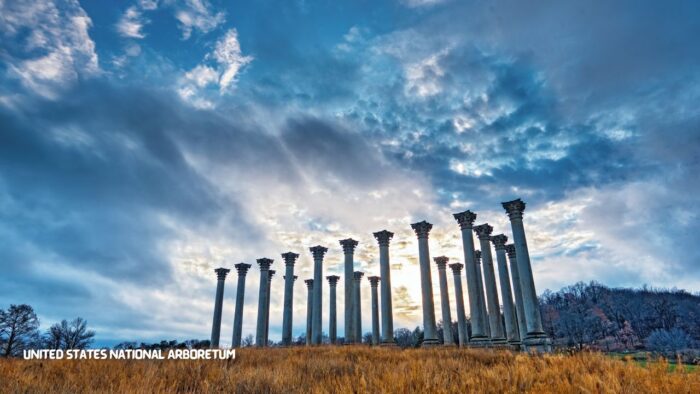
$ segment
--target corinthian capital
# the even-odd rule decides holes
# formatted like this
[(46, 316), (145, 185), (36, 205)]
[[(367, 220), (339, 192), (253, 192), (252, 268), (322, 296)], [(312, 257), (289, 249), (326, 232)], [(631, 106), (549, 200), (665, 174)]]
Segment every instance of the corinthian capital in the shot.
[(491, 234), (494, 228), (487, 223), (481, 225), (473, 227), (473, 230), (477, 235), (479, 239), (484, 239), (489, 240)]
[(498, 234), (498, 235), (493, 236), (492, 235), (491, 240), (494, 245), (496, 250), (504, 249), (505, 247), (505, 243), (507, 242), (508, 238), (506, 235), (502, 234)]
[(269, 270), (268, 273), (268, 282), (271, 282), (272, 278), (276, 272), (275, 270)]
[(258, 264), (261, 271), (265, 270), (269, 270), (270, 267), (273, 262), (273, 260), (268, 258), (261, 258), (256, 260)]
[(342, 247), (345, 254), (352, 254), (358, 243), (359, 242), (353, 239), (349, 238), (348, 239), (340, 240), (339, 242)]
[(323, 259), (324, 256), (328, 249), (325, 247), (318, 245), (317, 246), (311, 247), (310, 250), (312, 254), (314, 259)]
[(354, 280), (359, 282), (364, 275), (364, 272), (356, 271), (353, 274), (353, 278)]
[(518, 199), (510, 201), (501, 203), (504, 209), (505, 209), (510, 219), (522, 219), (523, 213), (525, 209), (526, 205), (521, 199)]
[(380, 246), (389, 246), (390, 241), (395, 233), (390, 232), (386, 230), (383, 230), (378, 232), (373, 233), (374, 236)]
[(454, 264), (449, 264), (450, 269), (451, 268), (454, 275), (460, 275), (461, 271), (463, 268), (463, 264), (459, 263), (452, 263)]
[(225, 280), (225, 279), (227, 275), (230, 271), (230, 269), (222, 268), (218, 268), (214, 270), (217, 276), (217, 280)]
[(377, 287), (380, 280), (380, 277), (378, 276), (369, 276), (368, 279), (371, 285), (371, 287), (375, 288)]
[(286, 252), (281, 255), (283, 258), (285, 262), (285, 266), (294, 266), (296, 261), (299, 256), (300, 255), (292, 252)]
[(418, 238), (428, 238), (428, 235), (433, 226), (433, 225), (425, 221), (415, 223), (411, 224), (411, 226)]
[(314, 280), (312, 279), (311, 279), (304, 280), (304, 281), (308, 289), (312, 289), (313, 288), (313, 284)]
[(241, 263), (239, 263), (234, 265), (237, 271), (239, 276), (244, 276), (246, 275), (248, 270), (251, 268), (251, 264)]
[(466, 210), (466, 211), (458, 213), (453, 214), (453, 216), (457, 221), (461, 229), (471, 229), (475, 220), (476, 220), (477, 215), (470, 210)]
[(505, 244), (506, 251), (508, 255), (509, 259), (510, 257), (511, 259), (516, 257), (516, 249), (514, 244), (507, 244), (506, 246)]
[(434, 258), (434, 261), (438, 267), (439, 270), (444, 270), (449, 260), (449, 258), (445, 256), (439, 256)]
[(331, 287), (335, 287), (340, 278), (339, 276), (335, 275), (330, 275), (332, 276), (327, 276), (326, 279), (328, 280)]

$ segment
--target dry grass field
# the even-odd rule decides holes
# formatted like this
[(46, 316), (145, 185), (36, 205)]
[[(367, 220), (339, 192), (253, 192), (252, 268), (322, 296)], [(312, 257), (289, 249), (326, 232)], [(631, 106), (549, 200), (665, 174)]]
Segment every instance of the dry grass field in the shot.
[(671, 371), (667, 362), (655, 362), (643, 367), (636, 364), (596, 354), (530, 356), (502, 351), (444, 349), (411, 349), (407, 350), (359, 347), (322, 347), (316, 348), (266, 349), (245, 349), (238, 351), (236, 359), (227, 361), (191, 361), (179, 360), (147, 361), (89, 360), (27, 361), (19, 359), (0, 360), (0, 392), (41, 392), (79, 393), (84, 392), (221, 392), (264, 393), (268, 392), (343, 393), (386, 392), (415, 393), (507, 393), (511, 392), (604, 393), (700, 393), (700, 372), (679, 366)]

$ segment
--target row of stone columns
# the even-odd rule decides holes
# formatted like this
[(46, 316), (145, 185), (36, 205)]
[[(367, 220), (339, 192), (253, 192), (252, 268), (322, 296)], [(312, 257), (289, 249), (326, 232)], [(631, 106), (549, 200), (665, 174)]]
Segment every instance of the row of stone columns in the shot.
[[(519, 199), (501, 203), (510, 219), (514, 243), (506, 245), (508, 238), (504, 234), (492, 235), (493, 227), (486, 223), (474, 227), (477, 214), (467, 210), (453, 215), (461, 230), (465, 264), (450, 264), (454, 279), (457, 312), (459, 345), (524, 347), (540, 351), (549, 349), (549, 340), (543, 331), (522, 218), (526, 204)], [(394, 234), (385, 229), (373, 234), (379, 245), (380, 275), (368, 277), (372, 290), (372, 343), (394, 345), (390, 269), (389, 244)], [(351, 238), (339, 241), (344, 253), (345, 329), (345, 344), (362, 343), (360, 295), (360, 283), (364, 273), (354, 271), (354, 251), (359, 243)], [(433, 225), (425, 221), (410, 224), (418, 239), (424, 336), (423, 346), (434, 346), (438, 343), (432, 287), (428, 238)], [(304, 280), (308, 287), (306, 344), (319, 345), (322, 340), (322, 313), (323, 259), (328, 249), (322, 246), (310, 247), (314, 262), (313, 279)], [(266, 346), (268, 342), (270, 305), (270, 286), (275, 270), (269, 270), (274, 260), (263, 258), (257, 260), (260, 270), (260, 282), (256, 340), (256, 346)], [(285, 263), (285, 281), (282, 344), (292, 345), (292, 314), (294, 275), (294, 266), (299, 254), (289, 252), (282, 254)], [(443, 343), (448, 346), (454, 345), (446, 269), (449, 258), (441, 256), (434, 259), (438, 269), (443, 323)], [(246, 273), (251, 265), (242, 263), (235, 266), (239, 274), (232, 345), (240, 347)], [(217, 272), (217, 286), (211, 344), (218, 347), (219, 342), (224, 283), (228, 270), (220, 267)], [(332, 343), (337, 343), (337, 322), (336, 289), (340, 276), (326, 276), (330, 286), (330, 304), (329, 334)], [(462, 268), (465, 272), (471, 320), (471, 336), (468, 335), (461, 279)], [(496, 262), (498, 266), (498, 284), (501, 290), (502, 310), (497, 287), (491, 244), (496, 251)], [(478, 237), (480, 250), (475, 250), (472, 231)], [(381, 298), (376, 290), (381, 283)], [(512, 277), (508, 272), (509, 265)]]

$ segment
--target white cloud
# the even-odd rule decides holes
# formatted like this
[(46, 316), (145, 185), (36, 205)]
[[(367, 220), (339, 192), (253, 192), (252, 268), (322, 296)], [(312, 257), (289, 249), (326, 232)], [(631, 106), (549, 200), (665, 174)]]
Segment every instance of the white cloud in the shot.
[(427, 7), (436, 5), (442, 3), (446, 2), (446, 0), (401, 0), (401, 3), (408, 7), (412, 8)]
[(146, 36), (142, 31), (144, 25), (149, 22), (143, 16), (140, 10), (135, 6), (130, 6), (126, 11), (117, 24), (117, 31), (124, 37), (140, 39), (144, 38)]
[(183, 39), (189, 39), (194, 29), (204, 33), (210, 32), (225, 21), (225, 14), (222, 12), (216, 12), (207, 0), (187, 0), (182, 3), (175, 3), (175, 17), (179, 22), (179, 26), (182, 32)]
[(180, 79), (178, 90), (180, 97), (198, 107), (213, 107), (212, 101), (202, 97), (206, 88), (213, 85), (218, 85), (220, 94), (224, 93), (235, 86), (239, 71), (253, 60), (252, 56), (243, 55), (238, 38), (237, 30), (233, 28), (226, 32), (217, 42), (213, 51), (205, 56), (204, 63), (197, 66), (183, 75)]
[[(95, 51), (95, 45), (89, 35), (88, 31), (92, 23), (89, 17), (76, 0), (59, 0), (38, 2), (24, 1), (0, 2), (0, 32), (6, 40), (20, 40), (23, 54), (8, 55), (9, 73), (20, 80), (24, 86), (47, 98), (56, 98), (60, 89), (68, 86), (80, 76), (90, 76), (99, 73), (98, 57)], [(28, 27), (28, 35), (19, 35)]]

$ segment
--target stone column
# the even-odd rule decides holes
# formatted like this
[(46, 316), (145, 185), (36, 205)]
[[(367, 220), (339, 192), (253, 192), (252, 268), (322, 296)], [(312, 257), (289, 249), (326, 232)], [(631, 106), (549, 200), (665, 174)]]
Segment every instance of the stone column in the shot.
[(487, 303), (492, 344), (497, 345), (503, 345), (507, 343), (505, 338), (504, 329), (501, 318), (500, 305), (491, 250), (490, 238), (493, 230), (492, 226), (485, 224), (474, 227), (474, 231), (478, 237), (480, 242), (482, 257), (482, 266), (484, 274), (484, 283), (487, 296)]
[(395, 341), (393, 335), (393, 318), (392, 295), (390, 271), (389, 245), (394, 233), (384, 230), (373, 234), (379, 245), (380, 263), (381, 291), (381, 319), (382, 337), (381, 342), (385, 345), (395, 345)]
[(268, 346), (269, 342), (269, 331), (270, 309), (271, 287), (271, 281), (276, 271), (272, 270), (268, 270), (268, 274), (267, 295), (265, 325), (265, 346)]
[(516, 250), (514, 244), (509, 244), (505, 246), (509, 260), (515, 304), (519, 335), (521, 341), (526, 337), (527, 331), (527, 327), (524, 309), (522, 292), (520, 282), (520, 278), (517, 266)]
[(361, 305), (361, 280), (365, 273), (362, 272), (357, 271), (353, 273), (353, 287), (354, 291), (353, 298), (353, 309), (354, 313), (353, 320), (354, 336), (356, 343), (361, 344), (362, 342), (362, 328)]
[(344, 253), (344, 330), (345, 344), (351, 344), (355, 342), (354, 335), (354, 330), (352, 326), (353, 318), (353, 312), (352, 308), (353, 302), (353, 293), (354, 251), (359, 242), (352, 239), (344, 239), (339, 242), (343, 249)]
[(460, 346), (466, 346), (468, 343), (468, 331), (466, 321), (466, 317), (463, 298), (463, 292), (461, 278), (461, 272), (463, 265), (459, 263), (454, 263), (449, 265), (452, 270), (454, 278), (458, 323), (458, 334)]
[(449, 260), (447, 257), (443, 256), (433, 258), (438, 268), (439, 281), (441, 298), (441, 307), (443, 323), (443, 344), (446, 346), (454, 346), (454, 338), (452, 330), (452, 324), (448, 290), (446, 272), (446, 267)]
[(325, 277), (329, 281), (330, 289), (330, 297), (329, 302), (330, 306), (329, 325), (329, 335), (331, 344), (336, 344), (337, 340), (337, 323), (336, 300), (336, 291), (337, 283), (340, 277), (335, 275)]
[(508, 271), (508, 266), (506, 256), (505, 244), (509, 238), (503, 234), (499, 234), (491, 237), (496, 253), (499, 277), (499, 281), (503, 306), (503, 312), (505, 323), (505, 335), (509, 344), (517, 350), (520, 348), (520, 339), (513, 301), (510, 282), (510, 277)]
[(314, 279), (308, 279), (304, 281), (307, 287), (307, 313), (306, 336), (306, 345), (309, 346), (312, 344), (312, 321), (313, 299), (313, 291), (314, 285), (313, 287)]
[(282, 254), (285, 264), (285, 273), (284, 277), (285, 281), (283, 308), (283, 318), (282, 341), (282, 346), (291, 346), (292, 340), (293, 307), (293, 291), (294, 283), (297, 277), (294, 274), (294, 269), (295, 263), (299, 255), (295, 253), (289, 252)]
[(328, 249), (322, 246), (315, 246), (310, 248), (314, 261), (314, 281), (313, 298), (312, 321), (312, 343), (319, 346), (322, 342), (322, 298), (323, 276), (323, 258)]
[(523, 223), (523, 213), (525, 209), (525, 203), (519, 199), (512, 201), (501, 203), (510, 218), (513, 238), (516, 250), (518, 270), (520, 278), (525, 314), (525, 318), (527, 325), (527, 333), (523, 341), (528, 350), (543, 351), (551, 351), (551, 342), (543, 329), (539, 304), (536, 292), (528, 248)]
[(419, 257), (421, 280), (424, 334), (424, 338), (422, 346), (433, 346), (438, 344), (435, 317), (430, 264), (428, 236), (433, 224), (423, 221), (412, 224), (410, 225), (418, 237)]
[(470, 310), (472, 332), (470, 340), (470, 344), (476, 346), (486, 346), (489, 342), (486, 330), (486, 326), (483, 324), (486, 311), (482, 307), (483, 290), (480, 284), (480, 277), (481, 273), (477, 269), (472, 231), (473, 225), (477, 215), (470, 211), (452, 214), (460, 226), (462, 237), (466, 277)]
[(378, 285), (380, 280), (380, 276), (371, 276), (367, 278), (369, 279), (371, 286), (371, 298), (372, 306), (371, 310), (372, 316), (372, 344), (377, 346), (380, 342), (379, 314), (378, 297)]
[[(476, 250), (474, 254), (475, 261), (477, 269), (478, 277), (479, 297), (480, 307), (482, 311), (487, 311), (484, 291), (483, 278), (483, 273), (481, 261), (481, 250)], [(487, 314), (486, 312), (482, 314), (482, 324), (486, 332), (487, 338), (490, 338), (490, 327), (488, 312)], [(490, 339), (489, 340), (490, 345)]]
[(245, 293), (245, 283), (247, 272), (251, 267), (251, 264), (239, 263), (234, 266), (236, 269), (238, 274), (238, 278), (236, 294), (236, 299), (234, 317), (233, 328), (232, 347), (237, 348), (241, 346), (242, 332), (242, 324)]
[(266, 346), (265, 337), (266, 321), (267, 311), (266, 309), (269, 289), (268, 284), (269, 269), (274, 260), (267, 258), (256, 259), (260, 269), (260, 281), (258, 301), (258, 312), (256, 332), (256, 346), (261, 347)]
[(219, 348), (220, 333), (222, 314), (223, 302), (225, 279), (230, 270), (223, 268), (218, 268), (214, 270), (217, 276), (217, 285), (215, 299), (215, 303), (211, 336), (210, 344), (212, 348)]

